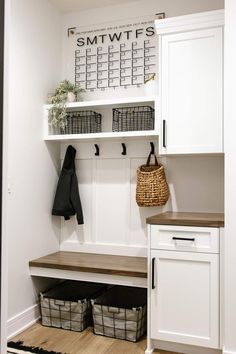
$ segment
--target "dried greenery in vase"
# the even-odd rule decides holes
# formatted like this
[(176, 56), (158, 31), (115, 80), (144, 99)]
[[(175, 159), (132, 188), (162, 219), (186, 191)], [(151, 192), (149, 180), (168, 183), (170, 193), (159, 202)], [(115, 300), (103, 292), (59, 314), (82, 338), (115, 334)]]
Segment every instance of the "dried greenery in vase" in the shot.
[(68, 80), (62, 80), (56, 88), (54, 93), (51, 98), (52, 107), (50, 107), (48, 120), (50, 125), (56, 128), (60, 128), (64, 131), (67, 124), (66, 104), (69, 102), (78, 101), (82, 101), (82, 95), (85, 91), (77, 85), (75, 85)]

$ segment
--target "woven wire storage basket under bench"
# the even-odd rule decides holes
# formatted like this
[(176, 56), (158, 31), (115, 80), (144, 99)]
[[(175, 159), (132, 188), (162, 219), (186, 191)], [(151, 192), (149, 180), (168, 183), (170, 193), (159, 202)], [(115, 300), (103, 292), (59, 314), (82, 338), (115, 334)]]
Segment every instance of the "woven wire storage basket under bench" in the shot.
[(97, 334), (106, 336), (135, 342), (146, 332), (147, 324), (147, 290), (143, 288), (130, 287), (126, 286), (114, 286), (96, 298), (91, 300), (92, 306), (94, 329), (94, 333)]
[(66, 281), (45, 292), (40, 294), (40, 304), (42, 319), (42, 325), (47, 326), (61, 328), (74, 331), (83, 331), (87, 326), (92, 324), (92, 317), (91, 298), (96, 297), (106, 290), (107, 286), (103, 284), (85, 282), (81, 281)]
[(113, 108), (113, 124), (112, 128), (113, 132), (135, 131), (154, 130), (154, 123), (155, 111), (152, 107), (148, 106), (138, 106), (134, 107)]
[(68, 112), (67, 115), (67, 124), (65, 128), (65, 129), (60, 128), (51, 126), (49, 128), (49, 133), (53, 135), (58, 134), (82, 134), (97, 133), (101, 132), (101, 127), (102, 115), (99, 113), (89, 110), (86, 110), (82, 111), (78, 111)]

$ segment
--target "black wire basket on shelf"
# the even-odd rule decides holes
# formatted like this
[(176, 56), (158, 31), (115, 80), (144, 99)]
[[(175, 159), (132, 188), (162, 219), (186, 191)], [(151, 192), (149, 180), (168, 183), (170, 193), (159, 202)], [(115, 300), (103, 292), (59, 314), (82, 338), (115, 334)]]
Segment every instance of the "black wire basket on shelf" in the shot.
[(59, 135), (68, 134), (82, 134), (97, 133), (101, 132), (101, 128), (102, 116), (101, 114), (90, 110), (86, 110), (84, 111), (76, 111), (68, 112), (67, 115), (67, 124), (64, 129), (55, 127), (50, 127), (50, 134), (61, 134)]
[(129, 107), (113, 108), (113, 121), (112, 128), (113, 132), (137, 131), (154, 130), (154, 121), (155, 111), (152, 107), (148, 106), (138, 106), (134, 107)]

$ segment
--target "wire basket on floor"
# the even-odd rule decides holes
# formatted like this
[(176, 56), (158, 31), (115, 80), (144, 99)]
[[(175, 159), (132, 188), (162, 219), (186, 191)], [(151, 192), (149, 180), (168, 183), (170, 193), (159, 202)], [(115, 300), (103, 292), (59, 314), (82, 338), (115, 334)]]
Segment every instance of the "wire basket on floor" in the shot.
[(75, 331), (81, 331), (87, 327), (87, 326), (92, 324), (92, 317), (91, 298), (99, 295), (106, 290), (106, 285), (102, 284), (77, 281), (66, 281), (45, 292), (40, 294), (40, 304), (42, 319), (42, 325), (51, 327), (55, 327)]
[(57, 127), (50, 126), (49, 132), (51, 135), (60, 134), (80, 134), (97, 133), (101, 132), (101, 125), (102, 115), (99, 113), (89, 110), (85, 111), (78, 111), (68, 112), (67, 115), (67, 124), (65, 128), (66, 129), (64, 129)]
[(114, 286), (106, 291), (98, 297), (91, 300), (92, 306), (94, 329), (95, 334), (136, 342), (146, 331), (147, 323), (147, 290), (143, 288), (130, 287), (126, 286)]
[(139, 106), (135, 107), (131, 107), (113, 108), (113, 124), (112, 128), (113, 132), (135, 131), (154, 130), (154, 112), (155, 112), (153, 108), (148, 106)]

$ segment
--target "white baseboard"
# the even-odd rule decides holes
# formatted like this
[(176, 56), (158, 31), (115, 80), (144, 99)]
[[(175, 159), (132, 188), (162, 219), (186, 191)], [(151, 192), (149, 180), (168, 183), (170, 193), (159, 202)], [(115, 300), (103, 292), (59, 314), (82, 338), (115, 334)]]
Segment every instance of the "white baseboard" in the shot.
[(145, 352), (145, 354), (152, 354), (154, 350), (155, 349), (146, 349)]
[[(195, 346), (177, 343), (173, 342), (169, 342), (157, 340), (152, 340), (152, 345), (156, 348), (170, 352), (181, 353), (181, 354), (185, 353), (190, 354), (222, 354), (222, 350), (218, 349), (208, 348)], [(223, 354), (236, 354), (236, 353), (226, 353), (226, 352)]]
[(225, 350), (223, 347), (223, 350), (222, 354), (236, 354), (236, 351), (231, 351)]
[(36, 304), (15, 316), (11, 318), (7, 321), (7, 338), (8, 340), (15, 336), (35, 323), (40, 317), (40, 311), (39, 306), (40, 305)]

